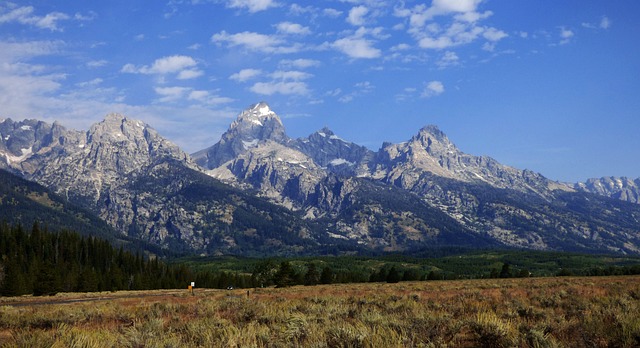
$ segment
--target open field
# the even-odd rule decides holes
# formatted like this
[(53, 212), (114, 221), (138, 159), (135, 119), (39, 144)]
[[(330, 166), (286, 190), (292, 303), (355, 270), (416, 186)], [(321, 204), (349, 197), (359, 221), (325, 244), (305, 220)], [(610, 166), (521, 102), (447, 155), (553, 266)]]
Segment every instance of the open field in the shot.
[(328, 285), (307, 287), (273, 288), (247, 290), (217, 290), (197, 289), (192, 297), (186, 290), (73, 294), (62, 294), (52, 297), (37, 297), (0, 298), (0, 347), (304, 347), (640, 347), (640, 276), (620, 277), (592, 277), (501, 279)]

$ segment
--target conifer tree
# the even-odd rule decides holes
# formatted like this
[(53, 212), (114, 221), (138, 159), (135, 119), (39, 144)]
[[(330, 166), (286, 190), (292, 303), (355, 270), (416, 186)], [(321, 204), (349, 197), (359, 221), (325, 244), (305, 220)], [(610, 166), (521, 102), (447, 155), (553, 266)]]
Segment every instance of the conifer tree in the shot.
[(304, 277), (304, 285), (315, 285), (319, 283), (320, 279), (320, 275), (316, 268), (315, 264), (311, 263), (308, 265), (308, 269)]
[(320, 283), (323, 284), (332, 284), (334, 280), (334, 273), (331, 267), (327, 266), (323, 268), (320, 278)]

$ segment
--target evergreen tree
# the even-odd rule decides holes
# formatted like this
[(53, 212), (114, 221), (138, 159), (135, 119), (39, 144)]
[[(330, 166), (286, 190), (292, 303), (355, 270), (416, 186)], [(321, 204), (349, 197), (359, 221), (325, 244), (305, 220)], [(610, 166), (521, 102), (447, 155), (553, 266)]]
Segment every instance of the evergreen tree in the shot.
[(511, 278), (512, 276), (511, 269), (510, 271), (510, 266), (508, 263), (504, 263), (500, 272), (499, 277), (502, 278)]
[(269, 259), (260, 262), (255, 266), (252, 275), (252, 281), (255, 287), (262, 287), (271, 285), (273, 282), (274, 275), (278, 268), (276, 263), (273, 260)]
[(291, 265), (288, 261), (282, 261), (280, 266), (274, 277), (274, 282), (277, 287), (286, 287), (294, 285), (295, 273)]
[(307, 271), (304, 277), (304, 285), (315, 285), (319, 283), (320, 279), (320, 275), (314, 263), (309, 263)]
[(396, 269), (394, 265), (389, 271), (386, 278), (386, 282), (389, 283), (398, 283), (401, 279), (401, 277), (399, 273)]
[(60, 289), (60, 282), (56, 271), (54, 265), (50, 262), (44, 262), (40, 265), (33, 287), (33, 295), (37, 296), (48, 295), (48, 296), (55, 295)]
[(436, 272), (432, 271), (430, 271), (427, 276), (426, 279), (429, 280), (437, 280), (442, 279), (442, 276)]
[(93, 292), (98, 291), (98, 277), (96, 273), (93, 269), (86, 267), (81, 273), (79, 278), (78, 287), (77, 291), (82, 292)]
[(334, 273), (331, 267), (327, 266), (323, 268), (320, 278), (320, 283), (323, 284), (332, 284), (334, 280)]
[(29, 293), (26, 286), (24, 276), (20, 266), (16, 262), (12, 260), (7, 260), (4, 265), (4, 271), (5, 275), (2, 288), (1, 294), (4, 296), (16, 296), (23, 295)]

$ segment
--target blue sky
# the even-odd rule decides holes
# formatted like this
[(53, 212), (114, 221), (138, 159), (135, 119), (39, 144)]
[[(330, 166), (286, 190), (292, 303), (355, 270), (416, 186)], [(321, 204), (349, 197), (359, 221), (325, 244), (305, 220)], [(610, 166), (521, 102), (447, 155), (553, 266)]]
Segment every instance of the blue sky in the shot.
[(262, 0), (218, 0), (114, 1), (0, 1), (0, 118), (57, 120), (71, 129), (85, 129), (112, 111), (145, 121), (190, 153), (214, 144), (241, 110), (256, 102), (265, 101), (280, 115), (290, 136), (302, 138), (326, 125), (341, 137), (377, 150), (383, 141), (403, 142), (428, 123), (438, 125), (463, 152), (494, 157), (505, 164), (539, 172), (552, 179), (572, 182), (600, 176), (640, 177), (640, 21), (640, 0), (443, 0), (411, 1), (357, 0), (298, 1)]

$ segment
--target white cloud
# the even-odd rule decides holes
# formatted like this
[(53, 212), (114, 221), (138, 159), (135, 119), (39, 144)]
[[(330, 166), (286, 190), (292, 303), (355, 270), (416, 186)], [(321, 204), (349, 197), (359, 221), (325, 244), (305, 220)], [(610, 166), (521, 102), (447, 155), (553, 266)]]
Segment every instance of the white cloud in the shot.
[(574, 33), (570, 30), (563, 28), (561, 28), (560, 36), (564, 39), (568, 39), (574, 36)]
[(75, 84), (79, 87), (84, 87), (95, 86), (100, 85), (103, 81), (103, 79), (101, 78), (95, 78), (95, 79), (88, 81), (82, 82)]
[(402, 51), (410, 49), (411, 47), (410, 45), (403, 43), (396, 45), (392, 47), (391, 46), (391, 51)]
[(286, 22), (281, 22), (276, 25), (277, 31), (284, 34), (305, 35), (310, 34), (311, 32), (309, 28), (296, 23)]
[(449, 67), (458, 65), (459, 63), (459, 58), (455, 52), (451, 51), (446, 51), (436, 63), (436, 64), (440, 69), (444, 69)]
[(184, 80), (196, 78), (201, 76), (205, 73), (201, 70), (195, 69), (187, 69), (179, 72), (177, 76), (177, 79)]
[(86, 63), (87, 67), (92, 68), (97, 68), (105, 66), (109, 63), (108, 62), (107, 60), (93, 60)]
[(475, 11), (477, 7), (483, 0), (433, 0), (432, 5), (432, 10), (438, 14), (445, 14), (453, 12), (467, 13), (470, 12)]
[(314, 77), (313, 75), (305, 72), (293, 70), (289, 71), (282, 70), (278, 70), (268, 75), (272, 80), (267, 82), (256, 82), (250, 89), (251, 91), (258, 94), (267, 95), (279, 94), (286, 95), (308, 95), (310, 92), (307, 84), (301, 81)]
[(208, 91), (198, 90), (194, 90), (189, 93), (188, 98), (190, 100), (197, 100), (202, 101), (206, 100), (207, 96), (208, 98), (210, 94)]
[(272, 81), (270, 82), (259, 82), (254, 84), (250, 89), (254, 93), (265, 95), (281, 94), (286, 95), (307, 95), (309, 91), (307, 84), (303, 82), (297, 81)]
[(262, 71), (258, 69), (243, 69), (238, 72), (233, 74), (229, 77), (229, 79), (240, 82), (244, 82), (251, 79), (256, 77), (262, 74)]
[(276, 2), (272, 0), (231, 0), (227, 2), (227, 7), (234, 8), (246, 8), (249, 12), (253, 13), (269, 9), (269, 8), (278, 6)]
[(209, 91), (199, 90), (192, 90), (187, 94), (187, 99), (197, 101), (209, 106), (229, 103), (235, 101), (231, 98), (212, 95)]
[(280, 66), (287, 67), (292, 67), (302, 69), (304, 69), (312, 67), (316, 67), (321, 65), (321, 62), (317, 60), (307, 59), (297, 59), (293, 60), (281, 60), (279, 63)]
[(575, 35), (573, 31), (565, 28), (561, 26), (560, 30), (560, 34), (559, 34), (561, 39), (560, 43), (561, 45), (569, 43), (572, 37)]
[(20, 60), (24, 61), (34, 57), (57, 54), (62, 52), (63, 48), (67, 45), (62, 41), (32, 41), (28, 42), (0, 42), (0, 62), (11, 62)]
[(165, 57), (155, 60), (151, 67), (148, 69), (148, 73), (156, 73), (160, 74), (173, 73), (181, 71), (187, 68), (191, 68), (197, 65), (197, 63), (192, 57), (180, 55), (174, 55)]
[(177, 74), (177, 78), (182, 80), (187, 79), (192, 79), (203, 75), (204, 73), (196, 67), (198, 63), (191, 57), (180, 55), (174, 55), (160, 58), (155, 60), (150, 66), (146, 65), (138, 67), (130, 63), (126, 64), (121, 68), (121, 72), (125, 73), (144, 74), (156, 74), (160, 75), (173, 74)]
[(485, 29), (483, 33), (482, 34), (484, 38), (492, 42), (496, 42), (504, 38), (508, 37), (508, 34), (503, 31), (491, 27), (486, 29)]
[(481, 20), (485, 19), (493, 15), (493, 11), (486, 11), (482, 13), (477, 12), (473, 11), (469, 11), (471, 12), (466, 12), (455, 15), (455, 19), (459, 21), (468, 22), (477, 22)]
[(377, 58), (381, 56), (381, 50), (377, 48), (373, 47), (374, 42), (371, 40), (356, 36), (352, 36), (336, 40), (332, 45), (332, 47), (342, 52), (352, 58), (357, 59), (363, 58), (366, 59)]
[(313, 75), (305, 72), (299, 71), (284, 71), (280, 70), (272, 73), (269, 75), (274, 79), (288, 80), (292, 80), (296, 81), (303, 80), (313, 77)]
[(327, 8), (323, 10), (323, 14), (328, 17), (336, 18), (342, 15), (342, 11), (337, 10), (332, 8)]
[[(408, 33), (414, 37), (420, 48), (440, 50), (471, 43), (481, 37), (493, 43), (488, 46), (494, 47), (495, 43), (508, 36), (505, 32), (496, 28), (481, 26), (477, 23), (493, 15), (491, 11), (478, 12), (478, 7), (484, 0), (433, 0), (431, 6), (420, 4), (410, 8), (406, 8), (402, 5), (394, 9), (394, 15), (403, 18), (408, 18), (409, 22)], [(438, 16), (445, 18), (436, 22), (434, 18)]]
[(421, 95), (421, 97), (426, 98), (428, 98), (442, 94), (445, 90), (444, 85), (439, 81), (431, 81), (426, 84), (424, 89)]
[(185, 94), (190, 91), (190, 88), (184, 87), (154, 87), (154, 91), (162, 97), (157, 101), (164, 102), (171, 102), (179, 100), (184, 98)]
[(435, 38), (427, 37), (420, 39), (418, 43), (421, 48), (430, 49), (443, 49), (451, 47), (456, 45), (450, 38), (445, 36), (438, 37), (440, 38)]
[(233, 34), (229, 34), (225, 31), (215, 34), (211, 37), (211, 41), (218, 44), (225, 42), (231, 47), (240, 46), (250, 50), (263, 52), (266, 53), (290, 53), (297, 52), (300, 48), (293, 46), (289, 47), (283, 46), (284, 40), (276, 36), (263, 34), (252, 32), (244, 32)]
[(39, 16), (33, 14), (34, 10), (33, 6), (21, 6), (23, 7), (14, 8), (7, 12), (0, 15), (0, 23), (9, 23), (14, 22), (27, 25), (31, 25), (43, 29), (48, 29), (52, 31), (61, 31), (56, 22), (72, 18), (68, 15), (60, 12), (52, 12), (47, 14), (43, 17)]
[(230, 98), (217, 96), (208, 91), (201, 90), (197, 90), (187, 87), (174, 86), (172, 87), (155, 87), (154, 90), (160, 97), (156, 102), (165, 103), (172, 103), (182, 101), (196, 101), (208, 106), (216, 105), (228, 103), (234, 100)]
[(366, 6), (357, 6), (350, 9), (347, 19), (346, 19), (349, 24), (356, 26), (361, 26), (365, 24), (365, 19), (364, 17), (368, 14), (369, 10)]
[[(347, 103), (353, 101), (355, 98), (371, 92), (376, 88), (371, 82), (367, 81), (363, 81), (355, 84), (354, 89), (351, 93), (343, 95), (337, 100), (342, 103)], [(336, 96), (340, 94), (341, 90), (338, 88), (337, 93), (332, 94)]]
[(582, 25), (583, 27), (591, 29), (602, 29), (606, 30), (607, 29), (611, 26), (611, 22), (609, 18), (605, 16), (603, 16), (600, 21), (599, 23), (593, 23), (583, 22)]
[(86, 21), (94, 19), (95, 15), (91, 14), (87, 16), (77, 13), (73, 16), (60, 12), (51, 12), (43, 16), (34, 14), (35, 10), (33, 6), (24, 6), (18, 7), (15, 4), (8, 2), (3, 9), (0, 5), (0, 24), (13, 22), (25, 25), (29, 25), (44, 29), (48, 29), (52, 31), (62, 31), (62, 28), (60, 28), (58, 22), (68, 20)]

